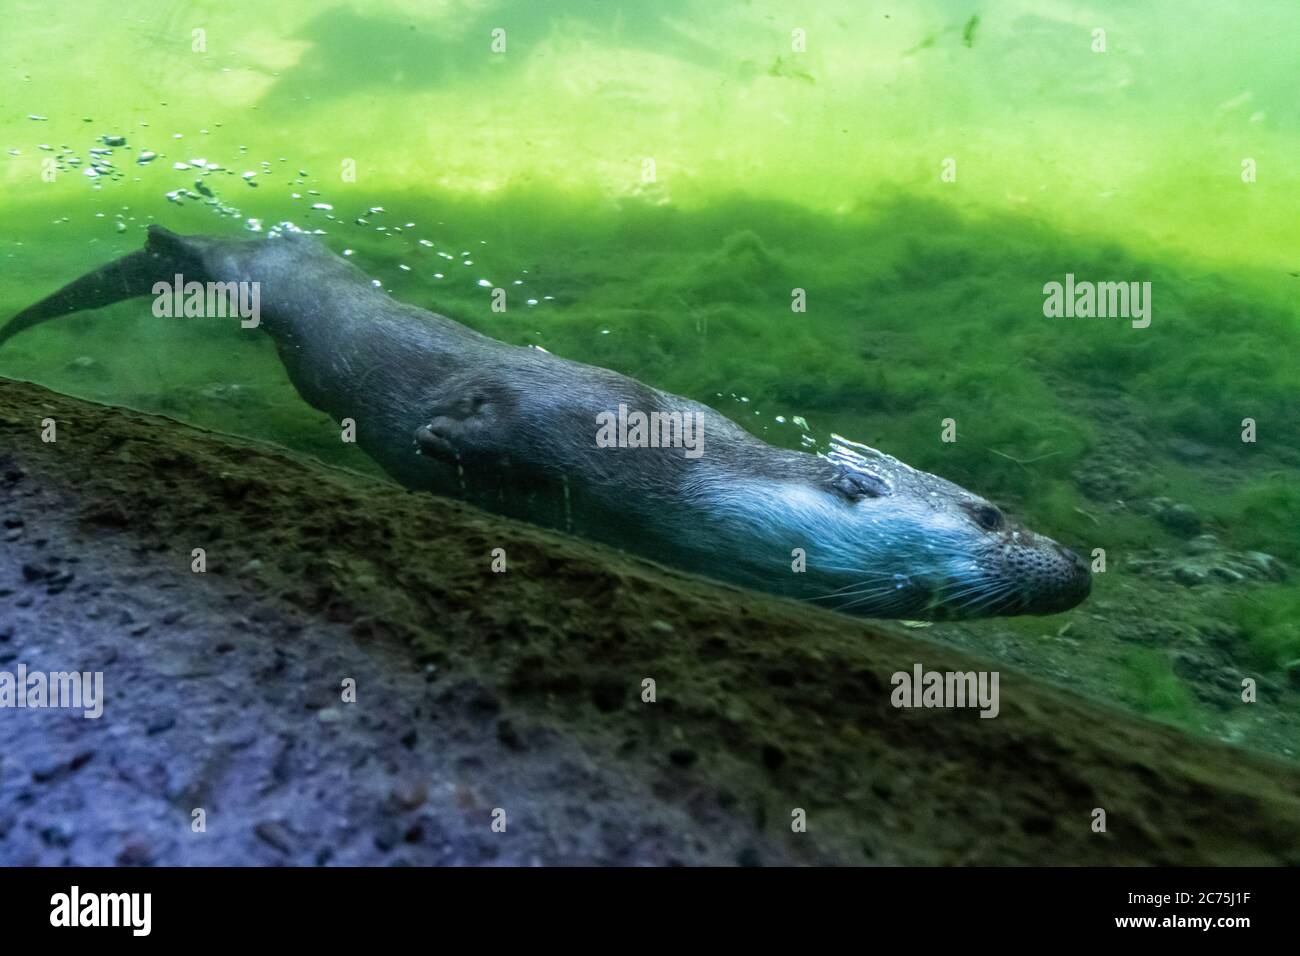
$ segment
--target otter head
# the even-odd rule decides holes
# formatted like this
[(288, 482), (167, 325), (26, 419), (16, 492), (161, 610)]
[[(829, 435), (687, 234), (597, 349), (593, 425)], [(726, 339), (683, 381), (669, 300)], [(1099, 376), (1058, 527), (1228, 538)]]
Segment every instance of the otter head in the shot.
[(808, 571), (820, 604), (863, 616), (937, 620), (1023, 614), (1050, 614), (1073, 608), (1090, 593), (1089, 567), (1072, 551), (1048, 538), (1010, 524), (995, 505), (946, 480), (915, 469), (887, 455), (835, 436), (831, 451), (823, 456), (829, 472), (815, 509), (824, 516), (817, 523), (826, 531), (828, 516), (837, 515), (838, 533), (817, 536), (825, 546), (808, 550)]

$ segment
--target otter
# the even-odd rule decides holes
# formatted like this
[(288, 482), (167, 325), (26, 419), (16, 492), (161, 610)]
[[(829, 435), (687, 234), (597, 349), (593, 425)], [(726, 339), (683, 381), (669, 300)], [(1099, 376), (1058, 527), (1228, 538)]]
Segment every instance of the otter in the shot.
[(507, 345), (434, 313), (393, 300), (358, 268), (311, 237), (288, 228), (244, 240), (180, 235), (153, 225), (144, 248), (91, 272), (12, 318), (0, 332), (0, 342), (51, 318), (151, 293), (182, 275), (186, 281), (255, 284), (260, 292), (260, 323), (272, 340), (292, 382), (304, 400), (338, 421), (353, 420), (359, 446), (402, 486), (466, 500), (494, 512), (598, 540), (680, 569), (867, 617), (946, 619), (1061, 612), (1079, 604), (1091, 590), (1088, 567), (1074, 552), (1043, 536), (1012, 524), (995, 505), (957, 485), (837, 435), (820, 455), (770, 446), (704, 404), (656, 389), (614, 371), (566, 360), (536, 347)]

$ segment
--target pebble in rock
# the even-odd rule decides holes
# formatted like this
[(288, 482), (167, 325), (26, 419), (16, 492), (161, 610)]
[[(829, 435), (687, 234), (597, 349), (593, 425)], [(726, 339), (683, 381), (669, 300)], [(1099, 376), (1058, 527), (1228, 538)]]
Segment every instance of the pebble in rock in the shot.
[(293, 838), (287, 827), (280, 821), (260, 821), (254, 828), (255, 835), (266, 844), (286, 854), (291, 852)]
[(152, 863), (154, 854), (148, 843), (142, 839), (136, 839), (127, 843), (117, 856), (116, 861), (119, 866), (147, 866)]
[(406, 780), (395, 784), (390, 791), (389, 799), (392, 806), (400, 810), (413, 810), (424, 804), (428, 794), (427, 783), (417, 780)]

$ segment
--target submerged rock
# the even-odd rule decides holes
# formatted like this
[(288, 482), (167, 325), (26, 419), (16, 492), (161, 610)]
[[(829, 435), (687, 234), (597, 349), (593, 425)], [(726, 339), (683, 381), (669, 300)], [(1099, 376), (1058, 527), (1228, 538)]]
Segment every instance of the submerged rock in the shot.
[(1264, 576), (1272, 580), (1281, 581), (1288, 577), (1287, 567), (1277, 558), (1264, 552), (1250, 551), (1242, 555), (1243, 560), (1248, 566), (1257, 570)]
[(1211, 454), (1211, 449), (1203, 444), (1189, 439), (1177, 438), (1169, 443), (1169, 450), (1174, 456), (1186, 462), (1197, 463), (1205, 461)]
[(1181, 537), (1191, 537), (1200, 533), (1202, 526), (1202, 521), (1195, 509), (1188, 505), (1174, 502), (1164, 496), (1151, 500), (1151, 514), (1161, 524), (1172, 533)]
[(68, 363), (66, 367), (69, 371), (92, 377), (103, 378), (107, 376), (107, 372), (101, 363), (96, 359), (90, 356), (81, 356)]
[(1134, 557), (1128, 563), (1133, 570), (1192, 587), (1213, 581), (1232, 585), (1248, 581), (1285, 581), (1289, 571), (1282, 561), (1267, 553), (1255, 551), (1239, 552), (1223, 547), (1214, 535), (1204, 534), (1188, 543), (1185, 553), (1175, 554), (1165, 551), (1155, 551)]
[[(25, 721), (0, 721), (0, 750), (23, 779), (0, 795), (0, 836), (10, 857), (43, 864), (112, 865), (128, 840), (139, 845), (116, 862), (178, 864), (589, 864), (966, 864), (1192, 865), (1295, 864), (1300, 770), (1093, 702), (1022, 672), (996, 721), (939, 708), (900, 712), (890, 705), (889, 678), (905, 661), (956, 673), (994, 664), (929, 640), (658, 568), (595, 545), (242, 440), (0, 379), (0, 520), (19, 520), (41, 544), (0, 547), (0, 614), (14, 630), (5, 652), (39, 644), (72, 661), (89, 639), (97, 657), (115, 650), (114, 681), (151, 692), (109, 696), (112, 724), (51, 714), (48, 733)], [(1079, 815), (1094, 799), (1058, 799), (1078, 790), (1081, 776), (1106, 782), (1105, 802), (1119, 820), (1141, 820), (1143, 840), (1099, 840)], [(345, 675), (363, 690), (326, 733), (313, 715)], [(30, 423), (48, 415), (78, 423), (74, 438), (52, 455)], [(510, 541), (510, 582), (488, 569), (484, 543)], [(77, 581), (62, 594), (45, 594), (49, 581), (76, 547)], [(130, 622), (184, 608), (184, 617), (131, 641)], [(1245, 558), (1222, 549), (1173, 556), (1191, 567)], [(184, 814), (207, 804), (209, 837), (189, 837)], [(1177, 665), (1203, 681), (1237, 679), (1187, 658)], [(209, 545), (209, 573), (191, 573), (192, 543)], [(792, 834), (789, 815), (807, 796), (809, 829)], [(212, 802), (211, 755), (231, 761)], [(496, 806), (509, 811), (509, 837), (489, 831)], [(640, 700), (643, 678), (657, 679), (657, 702)], [(347, 625), (365, 617), (374, 627), (358, 640)], [(156, 732), (109, 735), (113, 724)], [(257, 559), (260, 574), (231, 573)]]

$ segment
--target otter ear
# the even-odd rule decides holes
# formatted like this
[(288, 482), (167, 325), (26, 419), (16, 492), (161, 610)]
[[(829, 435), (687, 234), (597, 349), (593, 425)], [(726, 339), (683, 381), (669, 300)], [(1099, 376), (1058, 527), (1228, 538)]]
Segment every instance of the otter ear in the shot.
[(891, 489), (887, 481), (876, 475), (855, 469), (841, 467), (836, 470), (829, 482), (830, 489), (851, 502), (869, 497), (882, 497), (888, 495)]

